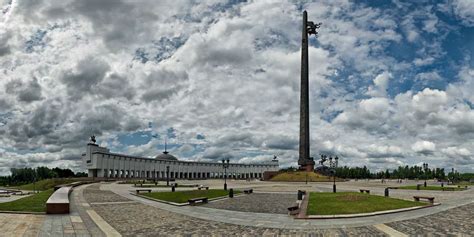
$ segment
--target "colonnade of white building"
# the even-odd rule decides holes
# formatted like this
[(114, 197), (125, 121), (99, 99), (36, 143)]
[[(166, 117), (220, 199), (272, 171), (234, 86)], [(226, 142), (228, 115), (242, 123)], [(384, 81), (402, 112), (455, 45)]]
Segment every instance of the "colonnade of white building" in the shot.
[(201, 179), (224, 178), (225, 174), (229, 178), (241, 179), (254, 178), (262, 178), (265, 171), (277, 171), (279, 167), (277, 159), (266, 163), (258, 164), (246, 164), (230, 163), (225, 171), (222, 163), (181, 161), (177, 160), (166, 160), (137, 157), (120, 154), (110, 153), (108, 149), (89, 142), (86, 153), (82, 156), (84, 167), (88, 172), (88, 177), (117, 178), (135, 178), (164, 179), (168, 178), (175, 179)]

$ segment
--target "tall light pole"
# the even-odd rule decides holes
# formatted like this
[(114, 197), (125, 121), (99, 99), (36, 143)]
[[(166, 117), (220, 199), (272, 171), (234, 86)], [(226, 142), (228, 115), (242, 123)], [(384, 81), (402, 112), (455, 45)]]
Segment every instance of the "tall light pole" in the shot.
[(333, 175), (333, 193), (336, 193), (336, 189), (335, 178), (336, 171), (338, 164), (338, 159), (339, 159), (337, 155), (334, 159), (334, 161), (331, 155), (329, 158), (330, 167), (332, 171)]
[(425, 180), (424, 183), (424, 187), (427, 187), (427, 181), (426, 183), (427, 177), (427, 173), (428, 165), (427, 163), (423, 163), (424, 175)]
[(167, 186), (169, 186), (169, 178), (170, 180), (169, 173), (170, 167), (168, 166), (166, 166), (166, 170), (167, 182)]
[(222, 162), (224, 170), (224, 190), (227, 190), (227, 185), (226, 181), (227, 175), (226, 171), (229, 166), (229, 159), (223, 159)]

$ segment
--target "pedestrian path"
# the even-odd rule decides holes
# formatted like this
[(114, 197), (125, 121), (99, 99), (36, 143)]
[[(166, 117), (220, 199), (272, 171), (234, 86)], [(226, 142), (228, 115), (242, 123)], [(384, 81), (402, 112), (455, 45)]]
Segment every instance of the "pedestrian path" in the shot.
[(45, 219), (45, 215), (25, 214), (16, 214), (0, 213), (0, 236), (37, 236), (40, 230), (41, 226)]
[(319, 220), (297, 220), (285, 214), (255, 213), (234, 211), (196, 206), (185, 206), (177, 208), (174, 206), (138, 197), (130, 193), (130, 187), (126, 187), (116, 184), (102, 185), (102, 189), (112, 191), (124, 197), (147, 205), (156, 207), (164, 210), (206, 220), (257, 227), (276, 228), (300, 229), (327, 228), (352, 227), (358, 227), (381, 224), (390, 222), (407, 220), (421, 217), (437, 213), (467, 204), (474, 203), (473, 194), (474, 196), (474, 190), (471, 189), (463, 192), (459, 197), (448, 200), (441, 205), (433, 207), (420, 209), (406, 212), (394, 213), (384, 215), (354, 218)]
[(70, 214), (64, 214), (46, 215), (40, 230), (39, 235), (40, 237), (45, 236), (85, 236), (83, 237), (92, 236), (106, 236), (96, 224), (87, 212), (90, 208), (85, 200), (83, 196), (83, 189), (88, 186), (86, 185), (75, 187), (70, 196)]

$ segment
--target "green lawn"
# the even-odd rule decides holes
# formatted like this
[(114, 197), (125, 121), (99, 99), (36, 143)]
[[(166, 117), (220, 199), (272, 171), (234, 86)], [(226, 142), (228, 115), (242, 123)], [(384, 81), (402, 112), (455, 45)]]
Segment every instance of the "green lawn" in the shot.
[[(152, 198), (171, 202), (180, 203), (186, 203), (189, 199), (199, 197), (208, 197), (209, 199), (214, 198), (226, 196), (228, 196), (228, 191), (222, 190), (217, 190), (212, 189), (208, 190), (191, 190), (187, 191), (165, 192), (157, 192), (147, 193), (141, 194), (141, 195)], [(238, 191), (234, 190), (234, 194), (240, 193), (240, 191)]]
[(326, 215), (349, 214), (365, 213), (388, 210), (428, 205), (427, 203), (421, 202), (416, 202), (373, 195), (352, 192), (330, 193), (320, 193), (313, 192), (310, 193), (308, 206), (307, 215)]
[[(306, 180), (309, 182), (326, 182), (333, 181), (333, 177), (328, 176), (324, 176), (320, 174), (314, 172), (296, 171), (292, 171), (290, 172), (282, 172), (271, 178), (271, 181), (276, 181), (297, 182), (305, 182)], [(337, 178), (336, 179), (337, 181), (341, 181), (341, 179)]]
[(455, 184), (456, 185), (465, 186), (469, 186), (474, 185), (474, 183), (472, 183), (468, 181), (462, 181)]
[(31, 196), (22, 198), (11, 202), (1, 203), (0, 204), (0, 210), (5, 211), (15, 211), (38, 212), (45, 212), (46, 210), (46, 202), (52, 193), (54, 192), (53, 189), (49, 189), (36, 194), (35, 194)]
[[(441, 186), (430, 186), (424, 187), (422, 184), (420, 187), (420, 190), (424, 190), (439, 191), (443, 191), (443, 188)], [(417, 190), (417, 186), (415, 185), (411, 185), (413, 186), (402, 186), (397, 189), (400, 189)], [(456, 186), (445, 186), (444, 188), (454, 188), (454, 191), (460, 191), (465, 189), (463, 188), (459, 188)]]
[(16, 188), (23, 190), (34, 190), (34, 189), (42, 191), (50, 189), (57, 185), (66, 184), (74, 182), (79, 181), (78, 179), (64, 178), (55, 178), (53, 179), (46, 179), (38, 181), (34, 184), (35, 183), (31, 183), (15, 187)]

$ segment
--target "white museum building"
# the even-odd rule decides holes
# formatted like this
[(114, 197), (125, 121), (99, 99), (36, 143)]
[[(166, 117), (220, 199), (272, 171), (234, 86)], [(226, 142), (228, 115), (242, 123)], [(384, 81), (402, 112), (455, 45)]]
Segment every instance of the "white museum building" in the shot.
[(95, 139), (87, 144), (86, 153), (82, 154), (83, 168), (88, 170), (88, 177), (109, 178), (133, 178), (166, 179), (168, 176), (172, 179), (201, 179), (224, 178), (224, 173), (229, 178), (241, 179), (256, 178), (263, 178), (264, 171), (279, 171), (279, 165), (278, 160), (274, 159), (264, 163), (245, 164), (241, 163), (226, 163), (227, 168), (224, 171), (224, 164), (220, 162), (211, 162), (189, 161), (179, 160), (175, 157), (166, 151), (154, 158), (139, 157), (121, 154), (112, 153), (105, 147), (95, 144)]

